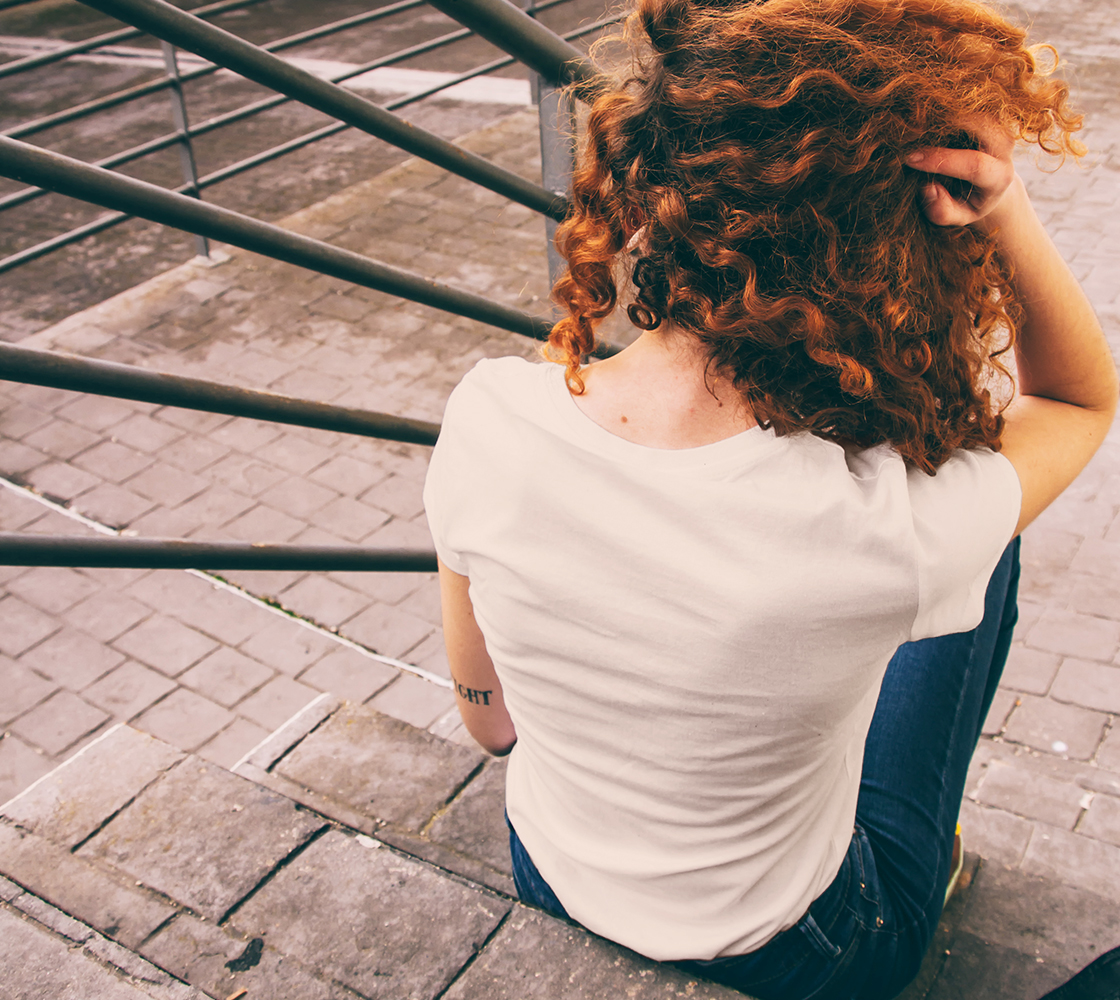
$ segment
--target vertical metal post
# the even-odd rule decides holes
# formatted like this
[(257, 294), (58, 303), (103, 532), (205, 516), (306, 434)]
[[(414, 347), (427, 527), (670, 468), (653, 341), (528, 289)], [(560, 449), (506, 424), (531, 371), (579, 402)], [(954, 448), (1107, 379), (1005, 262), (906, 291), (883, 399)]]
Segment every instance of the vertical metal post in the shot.
[[(538, 106), (542, 167), (542, 186), (555, 193), (566, 195), (570, 187), (575, 155), (575, 124), (573, 99), (534, 72), (530, 76), (531, 100)], [(557, 223), (554, 219), (546, 218), (546, 247), (549, 270), (550, 286), (556, 283), (564, 268), (564, 261), (556, 250), (554, 241)], [(535, 17), (536, 0), (529, 0), (525, 9), (530, 16)]]
[[(186, 193), (201, 200), (201, 193), (198, 184), (198, 176), (189, 129), (186, 106), (177, 62), (176, 49), (169, 43), (162, 40), (161, 45), (167, 74), (171, 83), (169, 89), (173, 124), (180, 137), (178, 146), (185, 184), (189, 186)], [(209, 246), (207, 237), (195, 234), (196, 253), (209, 258)]]

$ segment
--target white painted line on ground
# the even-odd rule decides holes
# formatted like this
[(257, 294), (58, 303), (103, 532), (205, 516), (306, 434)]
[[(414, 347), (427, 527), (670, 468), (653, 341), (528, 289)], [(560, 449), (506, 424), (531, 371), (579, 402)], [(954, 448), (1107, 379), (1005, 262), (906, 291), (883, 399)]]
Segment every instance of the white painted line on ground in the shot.
[[(184, 571), (208, 582), (217, 589), (224, 590), (240, 598), (356, 652), (363, 657), (391, 666), (451, 691), (453, 685), (449, 679), (404, 661), (379, 654), (354, 641), (300, 616), (289, 610), (263, 600), (241, 588), (205, 571), (190, 569)], [(126, 534), (94, 520), (0, 476), (0, 485), (103, 534), (120, 537)]]
[(325, 699), (332, 697), (329, 693), (323, 692), (309, 702), (281, 725), (240, 758), (229, 770), (234, 772), (275, 737), (297, 721), (303, 715)]
[[(394, 95), (409, 95), (455, 78), (458, 74), (396, 67), (381, 67), (343, 81), (341, 85), (347, 88)], [(483, 76), (448, 87), (434, 97), (473, 103), (527, 106), (531, 104), (529, 81), (490, 76)], [(123, 46), (106, 46), (94, 51), (69, 57), (77, 61), (118, 66), (125, 65), (164, 70), (163, 53), (151, 49)], [(14, 36), (0, 36), (0, 52), (26, 56), (56, 51), (71, 43), (42, 38), (25, 38)], [(320, 78), (334, 77), (356, 69), (359, 64), (341, 61), (278, 55), (281, 59)], [(178, 63), (184, 72), (213, 65), (208, 61), (182, 50), (177, 50)]]
[(124, 723), (116, 723), (102, 734), (61, 763), (36, 780), (16, 795), (0, 806), (0, 814), (6, 813), (8, 809), (20, 799), (31, 792), (41, 783), (72, 763), (94, 746), (111, 735), (124, 726)]

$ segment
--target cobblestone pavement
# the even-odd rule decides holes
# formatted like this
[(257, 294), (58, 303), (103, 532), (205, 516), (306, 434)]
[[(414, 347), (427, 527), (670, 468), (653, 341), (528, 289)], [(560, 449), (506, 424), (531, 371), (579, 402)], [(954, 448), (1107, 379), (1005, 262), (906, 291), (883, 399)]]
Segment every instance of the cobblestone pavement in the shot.
[[(326, 691), (460, 741), (441, 647), (435, 582), (426, 575), (226, 573), (223, 580), (180, 572), (3, 568), (0, 575), (1, 800), (22, 789), (120, 720), (224, 767), (232, 767), (286, 720)], [(1018, 997), (1032, 994), (1023, 960), (1062, 970), (1120, 942), (1120, 920), (1101, 918), (1103, 899), (1120, 899), (1120, 579), (1120, 433), (1115, 426), (1101, 452), (1073, 487), (1026, 533), (1020, 620), (1013, 652), (971, 773), (962, 819), (967, 846), (989, 860), (990, 889), (968, 927), (978, 940), (997, 941), (1012, 957), (972, 967), (967, 949), (947, 963), (942, 995), (970, 975), (1003, 984), (969, 996)], [(0, 386), (0, 474), (37, 495), (0, 488), (0, 530), (70, 533), (94, 530), (69, 514), (137, 535), (368, 544), (428, 544), (420, 500), (426, 449), (5, 383)], [(516, 337), (232, 249), (211, 264), (192, 262), (20, 342), (428, 419), (438, 419), (449, 390), (479, 357), (536, 350)], [(544, 224), (529, 212), (411, 161), (290, 217), (292, 228), (533, 310), (545, 309)], [(1120, 352), (1120, 67), (1116, 19), (1104, 0), (1075, 0), (1054, 8), (1019, 6), (1071, 61), (1080, 104), (1090, 113), (1087, 162), (1048, 176), (1022, 164), (1036, 204), (1101, 315), (1115, 352)], [(463, 144), (529, 176), (538, 169), (534, 115), (522, 110), (467, 138)], [(998, 889), (1066, 928), (1032, 944), (1024, 921), (1007, 917)]]

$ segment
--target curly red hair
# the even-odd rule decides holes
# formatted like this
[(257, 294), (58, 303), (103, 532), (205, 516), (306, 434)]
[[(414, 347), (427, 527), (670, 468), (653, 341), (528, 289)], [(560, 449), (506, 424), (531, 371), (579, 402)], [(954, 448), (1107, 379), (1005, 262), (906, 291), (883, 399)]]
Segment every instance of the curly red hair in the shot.
[(616, 264), (637, 227), (645, 226), (631, 277), (637, 297), (627, 310), (634, 325), (650, 331), (665, 322), (700, 339), (709, 355), (709, 371), (730, 378), (760, 424), (782, 434), (801, 431), (866, 447), (889, 441), (909, 462), (931, 473), (958, 447), (999, 446), (1002, 419), (988, 389), (993, 374), (1007, 375), (998, 358), (1013, 336), (1018, 309), (993, 239), (972, 227), (936, 227), (923, 216), (918, 195), (924, 176), (904, 166), (904, 156), (921, 146), (975, 146), (967, 122), (995, 118), (1021, 139), (1059, 156), (1084, 153), (1072, 136), (1082, 122), (1068, 107), (1068, 89), (1038, 58), (1048, 47), (1028, 48), (1023, 31), (975, 0), (770, 0), (736, 3), (640, 0), (626, 27), (634, 52), (631, 74), (596, 100), (590, 111), (573, 184), (571, 213), (557, 230), (557, 246), (569, 264), (553, 295), (568, 314), (553, 329), (548, 351), (565, 363), (572, 392), (583, 392), (579, 362), (595, 348), (595, 329), (617, 306)]

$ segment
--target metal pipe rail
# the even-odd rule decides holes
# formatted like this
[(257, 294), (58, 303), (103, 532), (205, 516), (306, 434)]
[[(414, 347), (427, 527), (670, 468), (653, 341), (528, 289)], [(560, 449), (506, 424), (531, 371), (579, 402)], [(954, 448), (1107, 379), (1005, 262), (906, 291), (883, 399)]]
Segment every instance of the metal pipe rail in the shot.
[[(130, 27), (85, 39), (48, 53), (13, 61), (0, 65), (0, 79), (64, 59), (72, 55), (79, 54), (101, 47), (142, 36), (144, 32), (134, 27)], [(262, 0), (221, 0), (223, 1), (190, 10), (191, 15), (198, 17), (214, 16), (232, 10), (262, 2)]]
[(300, 69), (234, 35), (183, 12), (163, 0), (81, 0), (89, 6), (133, 24), (160, 39), (197, 54), (375, 136), (551, 218), (562, 219), (567, 211), (566, 199), (406, 122), (362, 97)]
[(508, 0), (429, 0), (430, 4), (503, 50), (515, 56), (551, 83), (562, 85), (572, 84), (578, 97), (583, 100), (590, 101), (608, 84), (608, 80), (586, 56)]
[(11, 139), (0, 137), (0, 174), (22, 182), (32, 182), (67, 195), (233, 245), (373, 289), (383, 291), (537, 339), (547, 339), (552, 322), (395, 267), (206, 202)]
[(285, 543), (212, 542), (172, 539), (36, 535), (4, 532), (0, 534), (0, 565), (221, 570), (432, 572), (437, 570), (436, 552), (422, 549), (300, 545)]
[[(165, 78), (143, 84), (139, 84), (22, 124), (0, 133), (13, 138), (24, 138), (37, 133), (166, 89), (172, 84)], [(402, 0), (394, 4), (266, 43), (259, 47), (265, 51), (277, 52), (362, 24), (377, 20), (423, 5), (427, 0)], [(328, 79), (337, 82), (377, 67), (390, 64), (469, 36), (471, 32), (465, 28), (425, 43), (421, 43)], [(216, 73), (222, 67), (213, 63), (182, 73), (180, 82), (190, 82)], [(285, 103), (292, 98), (280, 97), (276, 103)], [(130, 29), (138, 35), (144, 34), (137, 29)]]
[(289, 424), (376, 438), (432, 446), (438, 438), (440, 424), (360, 409), (301, 399), (207, 380), (159, 372), (123, 364), (24, 348), (0, 342), (0, 376), (7, 380), (95, 394)]

